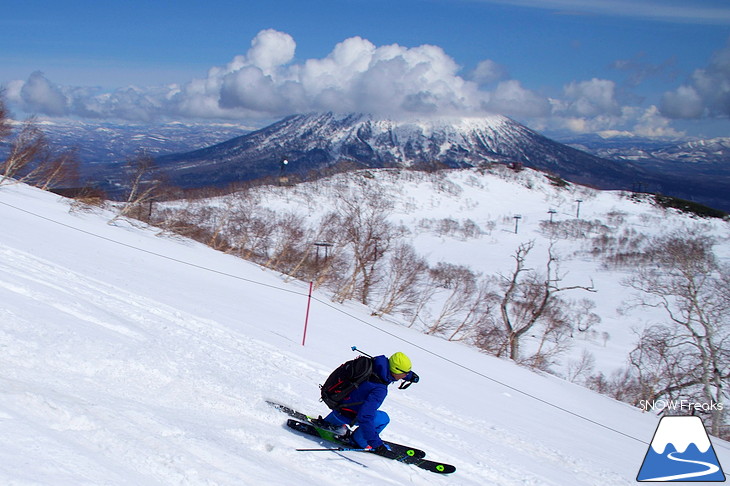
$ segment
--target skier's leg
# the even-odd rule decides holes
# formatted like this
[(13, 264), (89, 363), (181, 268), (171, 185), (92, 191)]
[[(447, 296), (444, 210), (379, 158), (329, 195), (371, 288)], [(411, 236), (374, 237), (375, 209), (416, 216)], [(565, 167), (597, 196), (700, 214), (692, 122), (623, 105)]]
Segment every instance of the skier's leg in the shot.
[[(378, 410), (375, 415), (373, 422), (376, 431), (379, 435), (384, 428), (389, 424), (390, 420), (388, 414), (382, 411)], [(359, 447), (364, 448), (368, 446), (367, 441), (363, 436), (363, 432), (360, 426), (352, 435), (352, 439)]]
[(346, 419), (334, 411), (333, 411), (322, 419), (327, 423), (339, 426), (344, 425), (350, 423)]

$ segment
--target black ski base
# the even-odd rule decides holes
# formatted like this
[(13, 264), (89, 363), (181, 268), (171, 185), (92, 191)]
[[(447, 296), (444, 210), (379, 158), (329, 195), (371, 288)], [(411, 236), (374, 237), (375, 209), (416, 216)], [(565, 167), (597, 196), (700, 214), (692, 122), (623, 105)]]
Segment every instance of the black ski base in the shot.
[[(414, 465), (422, 469), (441, 474), (447, 474), (455, 472), (456, 468), (452, 465), (424, 459), (425, 452), (417, 449), (409, 448), (400, 444), (396, 444), (385, 441), (391, 448), (391, 451), (386, 451), (382, 453), (368, 452), (374, 454), (403, 463)], [(335, 443), (344, 447), (336, 450), (355, 450), (365, 452), (360, 449), (352, 449), (358, 446), (337, 436), (330, 430), (322, 428), (307, 422), (303, 422), (292, 419), (287, 419), (287, 426), (299, 432)]]

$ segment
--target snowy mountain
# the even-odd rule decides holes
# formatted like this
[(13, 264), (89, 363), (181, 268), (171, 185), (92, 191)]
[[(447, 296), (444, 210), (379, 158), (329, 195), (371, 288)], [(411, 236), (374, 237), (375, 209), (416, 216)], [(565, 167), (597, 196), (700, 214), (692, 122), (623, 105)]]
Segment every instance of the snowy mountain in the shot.
[(711, 139), (693, 141), (681, 143), (677, 145), (660, 150), (652, 152), (652, 157), (663, 160), (674, 160), (680, 162), (682, 161), (690, 163), (710, 163), (727, 165), (730, 160), (730, 138), (717, 138)]
[(545, 171), (569, 180), (606, 188), (625, 187), (628, 181), (641, 177), (641, 171), (627, 163), (618, 163), (588, 154), (551, 140), (506, 117), (497, 115), (479, 118), (404, 120), (383, 119), (363, 114), (341, 114), (327, 113), (291, 116), (265, 128), (214, 146), (191, 152), (160, 157), (158, 161), (173, 182), (184, 187), (226, 186), (232, 183), (280, 174), (282, 160), (287, 159), (286, 173), (304, 176), (312, 172), (324, 173), (341, 168), (407, 167), (419, 169), (430, 169), (440, 167), (471, 167), (492, 163), (515, 163)]
[[(155, 124), (134, 124), (90, 123), (77, 120), (39, 119), (36, 124), (46, 137), (53, 149), (58, 152), (72, 150), (80, 162), (81, 178), (95, 182), (111, 179), (118, 179), (119, 168), (127, 161), (142, 153), (154, 156), (188, 151), (212, 145), (248, 132), (252, 128), (232, 123), (203, 124), (177, 123)], [(0, 157), (5, 155), (8, 149), (0, 144)], [(20, 122), (15, 122), (15, 126), (20, 126)]]
[(662, 192), (698, 202), (729, 212), (730, 204), (730, 138), (719, 138), (703, 140), (674, 142), (628, 138), (603, 138), (595, 136), (586, 136), (565, 141), (572, 146), (604, 158), (635, 164), (651, 175), (647, 181), (655, 180), (657, 185), (652, 187), (650, 182), (639, 180), (634, 181), (634, 185), (641, 184), (637, 189)]
[[(657, 192), (695, 201), (726, 211), (730, 211), (730, 198), (726, 189), (730, 183), (730, 166), (727, 162), (728, 139), (675, 143), (636, 139), (608, 139), (587, 136), (566, 140), (567, 146), (542, 136), (510, 119), (497, 115), (485, 118), (400, 121), (374, 118), (366, 115), (337, 115), (331, 114), (294, 116), (252, 133), (252, 127), (225, 123), (125, 125), (108, 123), (93, 124), (72, 120), (40, 120), (38, 124), (56, 150), (74, 149), (81, 163), (81, 175), (86, 184), (97, 186), (113, 193), (124, 180), (120, 169), (125, 162), (143, 152), (156, 157), (171, 175), (172, 182), (185, 187), (226, 186), (233, 182), (280, 175), (282, 159), (290, 160), (284, 175), (309, 175), (312, 170), (318, 175), (356, 168), (408, 166), (422, 168), (478, 166), (489, 162), (514, 163), (543, 170), (569, 180), (598, 187)], [(4, 148), (0, 143), (0, 157)]]
[(683, 162), (688, 165), (702, 163), (712, 163), (720, 165), (726, 165), (730, 159), (730, 138), (719, 138), (688, 141), (666, 141), (628, 137), (605, 138), (597, 136), (583, 136), (566, 139), (566, 143), (578, 149), (589, 152), (604, 158), (639, 161), (650, 161)]
[[(453, 485), (632, 485), (657, 424), (657, 417), (551, 376), (538, 374), (470, 348), (374, 316), (359, 304), (334, 304), (327, 295), (316, 290), (311, 308), (306, 345), (301, 345), (308, 285), (191, 241), (124, 220), (109, 224), (113, 214), (103, 209), (80, 209), (63, 198), (21, 185), (3, 185), (0, 194), (0, 284), (0, 483), (68, 486), (81, 484), (134, 485), (340, 485), (344, 477), (353, 486), (380, 484)], [(383, 436), (421, 448), (431, 457), (455, 464), (458, 470), (447, 478), (364, 453), (296, 452), (296, 448), (325, 445), (283, 428), (285, 417), (264, 403), (272, 398), (314, 414), (327, 412), (318, 400), (318, 386), (332, 369), (352, 356), (351, 345), (376, 354), (402, 351), (410, 356), (422, 380), (406, 390), (391, 390), (384, 407), (393, 419)], [(476, 202), (495, 208), (533, 194), (534, 216), (525, 219), (520, 235), (495, 228), (510, 245), (536, 232), (545, 202), (535, 191), (506, 191), (514, 186), (484, 180), (482, 199), (459, 199), (441, 182), (439, 209), (453, 211)], [(649, 228), (657, 228), (656, 220), (638, 217), (647, 207), (606, 194), (593, 199), (583, 209), (616, 215), (630, 211)], [(422, 239), (423, 244), (467, 258), (466, 246), (454, 249), (436, 236)], [(712, 439), (721, 464), (730, 464), (730, 444)], [(407, 203), (427, 212), (433, 200), (419, 198), (416, 186)], [(499, 259), (492, 236), (474, 243)], [(472, 174), (464, 174), (464, 188), (479, 189)], [(607, 280), (603, 285), (608, 297), (618, 285)], [(655, 214), (666, 227), (674, 219)]]

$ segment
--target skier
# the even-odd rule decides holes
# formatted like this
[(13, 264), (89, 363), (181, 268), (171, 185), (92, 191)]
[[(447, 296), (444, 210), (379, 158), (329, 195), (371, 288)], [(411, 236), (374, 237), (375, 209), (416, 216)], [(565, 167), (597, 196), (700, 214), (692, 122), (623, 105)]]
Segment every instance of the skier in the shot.
[(400, 388), (405, 388), (411, 384), (419, 381), (419, 376), (411, 370), (412, 366), (409, 358), (403, 352), (396, 352), (389, 358), (383, 355), (373, 357), (373, 369), (369, 379), (364, 382), (342, 401), (339, 407), (321, 420), (331, 425), (342, 426), (342, 435), (346, 435), (348, 431), (346, 425), (358, 425), (356, 429), (349, 438), (361, 448), (374, 451), (381, 454), (391, 449), (381, 439), (379, 434), (388, 424), (390, 419), (387, 413), (379, 409), (387, 395), (387, 386), (399, 380), (405, 380)]

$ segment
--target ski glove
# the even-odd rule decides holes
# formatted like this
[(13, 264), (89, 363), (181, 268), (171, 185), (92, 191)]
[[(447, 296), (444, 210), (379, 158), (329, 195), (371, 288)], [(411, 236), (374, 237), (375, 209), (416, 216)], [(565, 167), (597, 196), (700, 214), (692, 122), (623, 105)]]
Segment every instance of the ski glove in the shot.
[(408, 380), (400, 384), (399, 389), (404, 389), (408, 388), (411, 384), (416, 383), (418, 382), (420, 378), (419, 377), (416, 373), (411, 371), (409, 374), (410, 378), (406, 379)]

